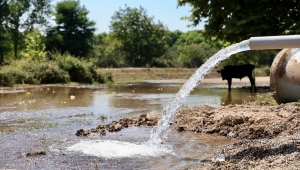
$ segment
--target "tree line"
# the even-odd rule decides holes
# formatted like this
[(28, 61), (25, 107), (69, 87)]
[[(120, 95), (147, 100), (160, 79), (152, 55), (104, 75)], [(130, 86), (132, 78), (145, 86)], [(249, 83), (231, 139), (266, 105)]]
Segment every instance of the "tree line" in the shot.
[[(2, 0), (0, 4), (0, 63), (4, 64), (14, 60), (24, 59), (24, 58), (35, 61), (39, 61), (55, 59), (55, 55), (59, 53), (61, 55), (67, 53), (74, 57), (87, 60), (99, 67), (198, 67), (202, 64), (211, 56), (221, 49), (233, 43), (232, 38), (220, 38), (219, 35), (212, 34), (209, 29), (184, 32), (178, 30), (170, 31), (162, 22), (154, 23), (154, 17), (148, 15), (146, 10), (142, 7), (136, 8), (132, 8), (126, 5), (115, 12), (111, 18), (110, 33), (105, 33), (95, 34), (95, 22), (90, 20), (87, 15), (90, 12), (76, 0), (65, 0), (57, 3), (53, 10), (51, 7), (51, 0)], [(274, 57), (275, 52), (258, 52), (251, 54), (241, 54), (224, 62), (224, 64), (231, 64), (252, 63), (258, 65), (269, 65)], [(55, 24), (49, 25), (49, 18), (54, 18)], [(263, 60), (258, 56), (264, 55)], [(185, 1), (179, 1), (180, 4)]]

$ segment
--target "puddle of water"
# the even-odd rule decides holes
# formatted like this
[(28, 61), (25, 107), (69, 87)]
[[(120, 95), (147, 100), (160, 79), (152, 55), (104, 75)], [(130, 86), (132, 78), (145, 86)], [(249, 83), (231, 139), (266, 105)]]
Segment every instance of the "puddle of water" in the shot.
[[(25, 92), (0, 94), (0, 163), (0, 167), (4, 169), (183, 169), (191, 163), (200, 163), (213, 157), (215, 150), (218, 146), (234, 142), (223, 137), (190, 133), (180, 133), (173, 131), (166, 141), (167, 146), (173, 146), (170, 150), (157, 151), (156, 153), (146, 152), (147, 147), (133, 151), (132, 147), (146, 147), (142, 145), (149, 139), (151, 128), (136, 127), (128, 128), (116, 133), (107, 133), (105, 137), (94, 134), (84, 138), (75, 135), (77, 129), (89, 129), (121, 118), (137, 116), (143, 113), (154, 111), (160, 112), (179, 89), (182, 84), (139, 83), (128, 86), (124, 85), (101, 88), (89, 88), (42, 86), (24, 88)], [(228, 97), (227, 89), (213, 89), (198, 87), (186, 99), (184, 105), (191, 107), (204, 104), (215, 106), (221, 105)], [(99, 156), (97, 149), (99, 144), (114, 144), (125, 148), (115, 151), (120, 154), (119, 157)], [(246, 96), (251, 96), (248, 90), (234, 89), (231, 93), (230, 99), (233, 103), (238, 102)], [(47, 155), (32, 156), (28, 157), (27, 154), (36, 151), (45, 151)], [(81, 151), (70, 151), (65, 148), (81, 145)], [(133, 157), (122, 157), (121, 153), (137, 155)], [(82, 153), (89, 149), (91, 153)], [(70, 95), (76, 96), (72, 101)], [(144, 156), (153, 154), (157, 156)], [(157, 90), (163, 86), (163, 90)]]

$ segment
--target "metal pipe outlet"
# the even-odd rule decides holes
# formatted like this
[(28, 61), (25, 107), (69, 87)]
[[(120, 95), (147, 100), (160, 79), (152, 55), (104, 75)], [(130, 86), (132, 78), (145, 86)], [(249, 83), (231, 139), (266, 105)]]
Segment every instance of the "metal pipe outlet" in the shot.
[(274, 49), (293, 48), (300, 48), (300, 35), (287, 35), (283, 36), (271, 36), (255, 37), (251, 37), (249, 40), (249, 45), (251, 50), (255, 50)]

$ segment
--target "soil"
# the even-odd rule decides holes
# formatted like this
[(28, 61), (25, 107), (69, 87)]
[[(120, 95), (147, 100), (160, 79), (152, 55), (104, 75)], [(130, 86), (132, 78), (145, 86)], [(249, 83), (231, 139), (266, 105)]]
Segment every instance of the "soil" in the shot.
[[(191, 108), (183, 108), (178, 111), (176, 121), (171, 127), (182, 133), (187, 132), (216, 134), (230, 138), (238, 139), (236, 143), (225, 146), (221, 146), (216, 153), (217, 157), (207, 161), (210, 162), (209, 169), (298, 169), (300, 165), (300, 103), (288, 103), (277, 106), (260, 106), (238, 105), (232, 105), (216, 107), (206, 106), (198, 106)], [(81, 129), (77, 131), (77, 135), (87, 135), (91, 133), (99, 133), (104, 135), (108, 132), (114, 132), (130, 126), (154, 126), (160, 118), (161, 114), (154, 112), (143, 114), (138, 117), (121, 119), (113, 122), (107, 125), (102, 125), (90, 130), (85, 130)], [(198, 169), (204, 162), (189, 164), (190, 169)], [(225, 159), (219, 159), (220, 157)]]

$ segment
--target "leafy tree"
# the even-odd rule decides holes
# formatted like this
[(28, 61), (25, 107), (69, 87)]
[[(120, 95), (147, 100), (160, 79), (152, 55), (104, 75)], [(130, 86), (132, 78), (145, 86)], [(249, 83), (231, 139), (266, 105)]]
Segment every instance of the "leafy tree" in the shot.
[(116, 39), (112, 34), (109, 34), (104, 40), (104, 54), (100, 59), (99, 57), (98, 66), (103, 67), (121, 67), (125, 66), (125, 53), (126, 52), (122, 51), (122, 46), (121, 42)]
[(83, 57), (87, 55), (92, 46), (89, 40), (93, 38), (93, 33), (95, 30), (95, 22), (91, 21), (87, 18), (88, 13), (89, 13), (85, 6), (81, 7), (79, 1), (69, 0), (64, 0), (66, 1), (58, 2), (56, 5), (54, 14), (55, 18), (56, 26), (48, 30), (47, 33), (46, 49), (50, 51), (54, 49), (60, 50), (62, 54), (68, 51), (72, 55), (79, 56)]
[(223, 40), (232, 43), (236, 43), (254, 36), (265, 36), (287, 34), (300, 34), (300, 25), (299, 14), (300, 5), (299, 1), (293, 0), (275, 0), (271, 1), (266, 0), (262, 1), (254, 0), (227, 0), (223, 1), (209, 0), (178, 0), (178, 6), (182, 6), (188, 4), (192, 6), (191, 15), (183, 18), (192, 22), (192, 26), (198, 25), (200, 21), (206, 20), (205, 25), (205, 35), (208, 37), (214, 37), (218, 40)]
[(166, 52), (167, 45), (165, 40), (165, 36), (167, 32), (167, 28), (159, 21), (158, 24), (154, 23), (153, 18), (148, 16), (146, 11), (143, 7), (137, 8), (131, 8), (125, 5), (125, 9), (120, 9), (113, 15), (110, 27), (111, 33), (114, 39), (120, 43), (121, 45), (119, 50), (125, 54), (125, 58), (128, 65), (137, 67), (144, 66), (147, 64), (151, 64), (155, 58), (159, 57)]
[(203, 31), (199, 30), (193, 30), (195, 31), (190, 31), (181, 35), (176, 42), (175, 45), (177, 45), (177, 49), (179, 53), (178, 59), (178, 63), (183, 66), (186, 67), (198, 67), (204, 63), (205, 61), (219, 50), (221, 49), (221, 44), (215, 42), (211, 40), (207, 39), (203, 36)]
[(177, 51), (178, 46), (174, 45), (174, 46), (168, 48), (166, 52), (163, 56), (158, 59), (160, 61), (157, 61), (157, 65), (163, 67), (163, 66), (168, 67), (173, 67), (180, 66), (180, 64), (178, 60), (179, 54), (178, 49)]
[(28, 33), (27, 34), (25, 40), (26, 50), (25, 48), (26, 53), (25, 55), (29, 60), (40, 61), (44, 60), (45, 54), (45, 45), (43, 41), (42, 36), (38, 30), (36, 29), (34, 29), (34, 30)]
[(193, 31), (189, 31), (186, 33), (181, 35), (176, 42), (176, 45), (186, 45), (195, 44), (199, 44), (203, 42), (204, 42), (208, 41), (204, 38), (203, 33), (201, 30), (195, 30)]
[(92, 45), (93, 49), (91, 52), (92, 58), (101, 58), (99, 57), (103, 56), (104, 50), (105, 48), (104, 41), (108, 34), (106, 33), (103, 33), (99, 34), (93, 35), (92, 41)]
[(95, 60), (96, 58), (96, 65), (99, 67), (119, 67), (123, 60), (121, 58), (119, 50), (118, 52), (119, 46), (119, 45), (118, 41), (114, 40), (111, 34), (103, 33), (95, 35), (94, 34), (93, 41), (93, 48), (92, 55)]
[(257, 51), (252, 51), (242, 52), (235, 54), (231, 56), (227, 59), (223, 61), (222, 61), (221, 65), (225, 66), (226, 65), (232, 65), (249, 64), (253, 64), (257, 67), (262, 67), (267, 66), (267, 67), (271, 66), (272, 63), (274, 58), (279, 51), (280, 50), (259, 50)]
[(44, 25), (47, 23), (47, 17), (50, 13), (50, 7), (51, 0), (10, 0), (8, 1), (9, 13), (7, 21), (7, 26), (9, 29), (10, 34), (11, 32), (14, 48), (14, 54), (15, 58), (18, 58), (18, 50), (20, 42), (21, 34), (22, 30), (24, 32), (28, 32), (34, 29), (35, 26)]
[(166, 40), (169, 47), (171, 47), (175, 44), (178, 39), (183, 33), (183, 32), (179, 30), (174, 30), (176, 31), (168, 31), (166, 35)]
[(182, 64), (182, 66), (191, 68), (195, 67), (199, 67), (210, 57), (218, 51), (219, 50), (215, 48), (208, 45), (209, 44), (202, 43), (204, 44), (193, 44), (181, 46), (178, 47), (179, 55), (178, 61)]
[(8, 2), (7, 0), (2, 0), (4, 1), (0, 1), (0, 64), (4, 62), (4, 53), (7, 48), (7, 42), (8, 38), (7, 33), (7, 21), (9, 13), (9, 9)]

